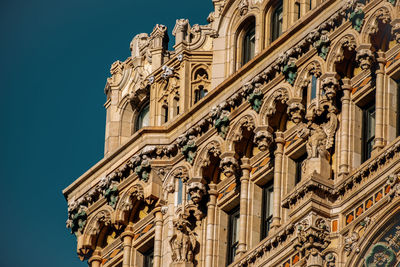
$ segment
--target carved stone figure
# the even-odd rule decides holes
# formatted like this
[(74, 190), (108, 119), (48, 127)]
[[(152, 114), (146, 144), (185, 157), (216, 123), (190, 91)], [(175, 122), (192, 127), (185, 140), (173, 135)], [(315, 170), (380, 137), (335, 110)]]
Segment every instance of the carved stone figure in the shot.
[(227, 178), (229, 178), (237, 174), (239, 167), (238, 163), (236, 159), (232, 157), (225, 157), (221, 160), (220, 165), (220, 169), (221, 167), (222, 171)]
[(284, 74), (286, 80), (289, 84), (293, 85), (295, 81), (297, 76), (297, 72), (296, 59), (291, 57), (283, 67), (282, 69), (282, 73)]
[(175, 262), (193, 262), (194, 256), (194, 252), (196, 245), (196, 240), (194, 232), (190, 228), (190, 222), (181, 216), (173, 222), (174, 228), (174, 233), (169, 242), (171, 247), (172, 253), (172, 260)]
[(263, 95), (260, 89), (255, 89), (252, 93), (251, 92), (247, 98), (251, 106), (257, 113), (259, 112), (263, 102), (262, 99), (263, 99)]
[(333, 100), (339, 88), (339, 84), (338, 80), (334, 77), (327, 77), (323, 79), (321, 83), (322, 88), (325, 93), (325, 95), (329, 100)]
[(288, 107), (287, 112), (289, 116), (289, 118), (293, 123), (298, 124), (303, 121), (305, 109), (303, 104), (300, 102), (292, 102)]
[(273, 141), (273, 134), (268, 131), (263, 130), (257, 132), (254, 137), (254, 142), (257, 146), (259, 150), (264, 151), (268, 150), (270, 147)]
[(206, 192), (206, 188), (205, 187), (202, 183), (198, 182), (193, 182), (189, 184), (187, 189), (190, 196), (190, 200), (196, 205), (200, 203)]
[(185, 158), (188, 163), (193, 164), (194, 159), (196, 155), (197, 148), (195, 140), (195, 136), (191, 135), (188, 136), (188, 137), (185, 135), (183, 135), (178, 138), (178, 144), (181, 149), (181, 151)]
[(217, 130), (219, 134), (222, 138), (225, 138), (227, 133), (229, 129), (230, 120), (229, 117), (230, 113), (229, 111), (222, 108), (222, 106), (216, 106), (218, 107), (213, 107), (211, 111), (211, 118), (212, 116), (214, 122), (214, 126)]
[(328, 36), (328, 31), (326, 31), (324, 30), (321, 35), (319, 39), (314, 42), (313, 46), (317, 49), (318, 53), (319, 56), (325, 60), (328, 54), (330, 46), (330, 40)]
[(349, 18), (352, 23), (353, 28), (357, 31), (360, 32), (363, 24), (364, 22), (365, 14), (363, 10), (363, 4), (359, 3), (356, 3), (355, 7), (350, 14)]
[(362, 70), (365, 70), (370, 69), (371, 66), (373, 62), (374, 57), (370, 49), (359, 49), (361, 50), (357, 51), (356, 60), (360, 66)]
[(360, 250), (358, 246), (359, 235), (357, 232), (353, 232), (348, 235), (348, 236), (344, 238), (344, 249), (346, 252), (347, 256), (349, 256), (352, 251), (355, 251), (357, 254)]

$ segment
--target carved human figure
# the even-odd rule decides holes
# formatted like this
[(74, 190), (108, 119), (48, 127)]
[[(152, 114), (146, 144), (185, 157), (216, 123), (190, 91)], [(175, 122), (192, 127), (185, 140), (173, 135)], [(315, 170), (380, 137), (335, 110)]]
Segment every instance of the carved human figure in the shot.
[(185, 219), (181, 216), (173, 222), (174, 228), (174, 234), (170, 240), (170, 244), (172, 252), (172, 260), (175, 262), (193, 262), (193, 258), (194, 250), (196, 246), (196, 240), (195, 236), (193, 232), (189, 227), (189, 221)]
[(329, 153), (326, 148), (326, 142), (327, 136), (322, 127), (319, 126), (313, 123), (311, 127), (310, 134), (310, 135), (306, 144), (306, 148), (308, 156), (308, 158), (317, 158), (320, 156), (324, 158), (328, 158), (329, 154)]

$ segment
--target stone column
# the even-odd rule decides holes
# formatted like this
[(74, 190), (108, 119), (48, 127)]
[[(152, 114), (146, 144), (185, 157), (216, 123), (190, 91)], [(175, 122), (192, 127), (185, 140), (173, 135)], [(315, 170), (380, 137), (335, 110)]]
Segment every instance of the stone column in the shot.
[(88, 262), (90, 267), (100, 267), (101, 265), (102, 258), (101, 257), (101, 252), (99, 250), (95, 250), (93, 253), (92, 257), (88, 260)]
[(348, 150), (349, 146), (350, 124), (350, 120), (349, 116), (350, 112), (350, 103), (351, 85), (351, 81), (347, 78), (342, 79), (343, 84), (342, 88), (343, 92), (342, 102), (341, 123), (341, 136), (340, 157), (339, 172), (339, 176), (343, 176), (349, 173)]
[(243, 255), (247, 249), (246, 239), (247, 231), (247, 218), (248, 214), (247, 210), (248, 202), (248, 186), (250, 175), (251, 168), (250, 164), (250, 160), (247, 158), (242, 158), (242, 163), (241, 167), (242, 171), (242, 176), (240, 179), (241, 183), (240, 200), (240, 218), (239, 233), (238, 254)]
[(210, 184), (209, 185), (209, 196), (210, 200), (207, 204), (207, 223), (206, 244), (206, 253), (205, 266), (207, 267), (211, 267), (212, 265), (214, 251), (213, 246), (214, 240), (215, 212), (216, 203), (217, 195), (217, 188), (216, 184), (212, 183)]
[(385, 145), (384, 130), (383, 132), (384, 126), (384, 74), (385, 60), (383, 52), (377, 52), (378, 56), (377, 60), (379, 68), (376, 71), (376, 104), (375, 108), (376, 112), (375, 122), (376, 120), (375, 135), (374, 152), (380, 151)]
[(132, 227), (128, 226), (121, 236), (123, 240), (123, 267), (130, 267), (131, 255), (131, 251), (133, 238), (134, 234), (132, 230)]
[(276, 145), (276, 149), (274, 153), (275, 157), (274, 168), (274, 173), (273, 196), (273, 216), (271, 226), (271, 230), (276, 230), (280, 226), (281, 216), (280, 212), (281, 200), (281, 195), (282, 163), (282, 159), (284, 143), (283, 133), (278, 131), (275, 133), (276, 137), (275, 139)]
[(154, 255), (153, 266), (155, 267), (159, 267), (161, 266), (162, 248), (162, 239), (163, 219), (163, 215), (161, 209), (161, 207), (156, 207), (154, 214), (155, 218), (155, 227), (154, 248)]

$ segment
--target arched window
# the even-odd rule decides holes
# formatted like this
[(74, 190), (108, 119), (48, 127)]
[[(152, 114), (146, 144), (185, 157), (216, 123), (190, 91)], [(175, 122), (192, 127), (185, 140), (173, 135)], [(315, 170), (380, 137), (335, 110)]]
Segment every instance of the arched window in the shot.
[(149, 126), (149, 104), (147, 104), (141, 109), (137, 117), (136, 122), (136, 128), (135, 126), (136, 131), (137, 131), (146, 126)]
[(282, 1), (279, 1), (277, 6), (273, 12), (272, 14), (271, 21), (271, 42), (272, 42), (278, 38), (282, 33), (283, 19), (283, 5)]
[(204, 90), (204, 86), (200, 85), (196, 91), (195, 89), (195, 103), (196, 103), (207, 95), (208, 92), (205, 88)]
[(248, 27), (243, 37), (242, 50), (242, 65), (246, 64), (249, 61), (254, 57), (255, 53), (255, 22), (253, 21)]

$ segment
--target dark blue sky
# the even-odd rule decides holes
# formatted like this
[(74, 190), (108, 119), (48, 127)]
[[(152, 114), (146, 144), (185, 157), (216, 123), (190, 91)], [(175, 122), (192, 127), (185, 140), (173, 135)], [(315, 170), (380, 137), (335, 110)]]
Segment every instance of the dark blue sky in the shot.
[(129, 44), (135, 35), (142, 32), (150, 33), (157, 22), (168, 26), (170, 35), (177, 18), (189, 18), (191, 24), (206, 24), (206, 18), (212, 10), (212, 0), (174, 0), (166, 1), (156, 0), (140, 1), (116, 0), (112, 1), (98, 0), (36, 0), (2, 0), (0, 4), (0, 27), (1, 39), (0, 46), (1, 116), (0, 137), (2, 141), (0, 164), (1, 181), (0, 194), (0, 227), (1, 231), (0, 266), (6, 267), (38, 266), (42, 267), (87, 266), (76, 257), (76, 239), (66, 230), (67, 205), (61, 191), (103, 157), (105, 130), (104, 87), (110, 66), (115, 60), (123, 61), (130, 55)]

